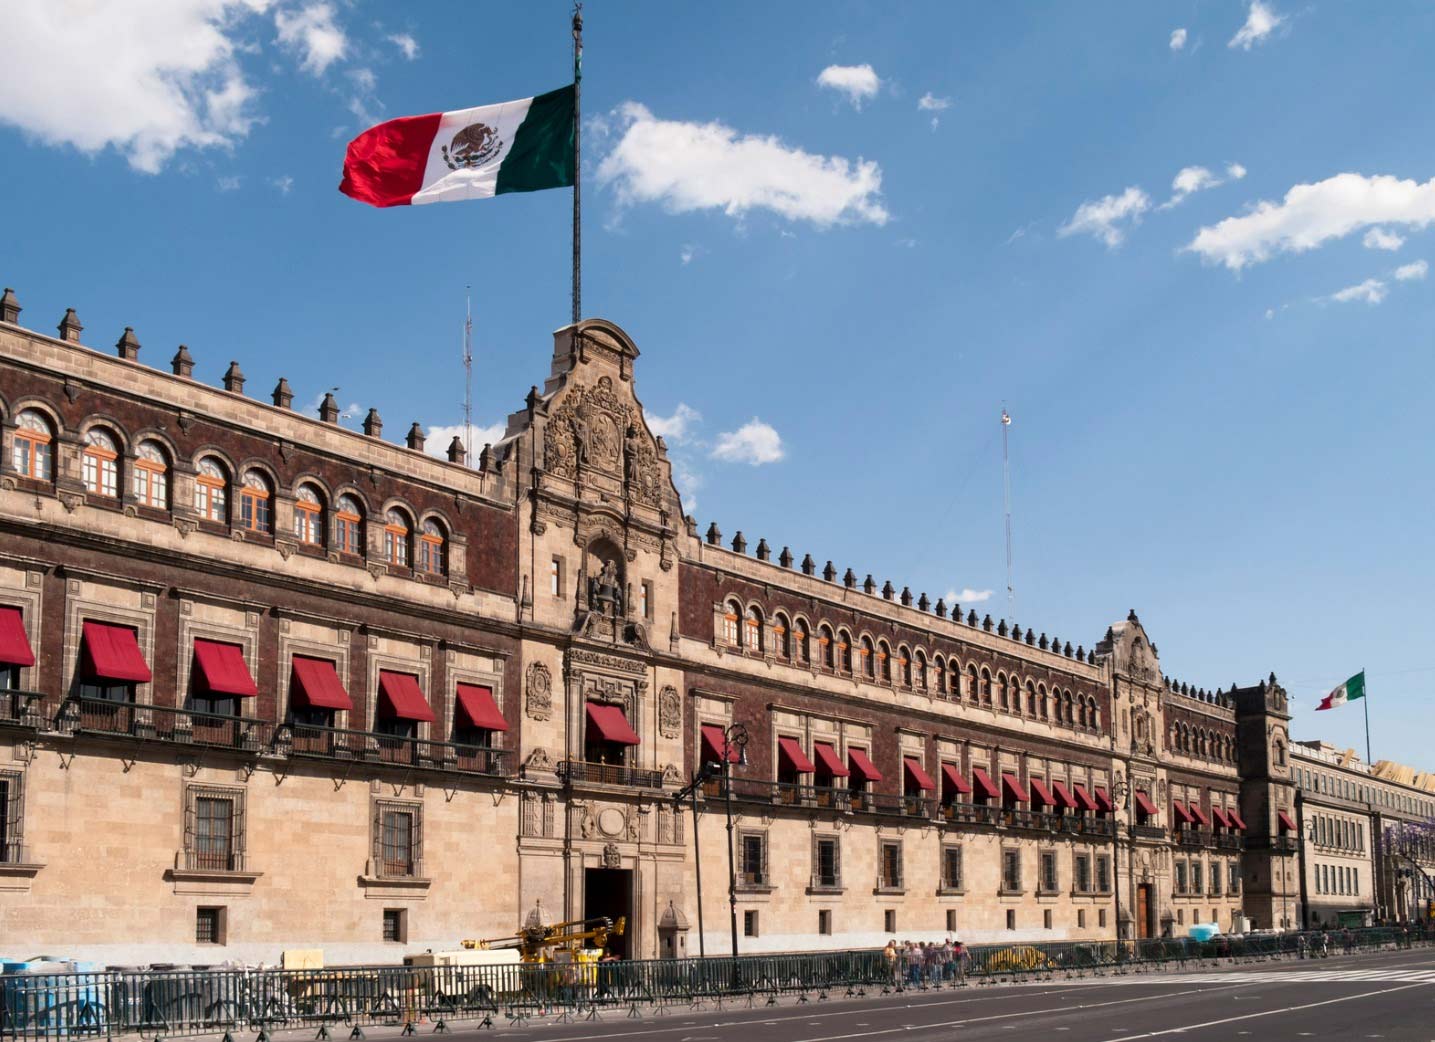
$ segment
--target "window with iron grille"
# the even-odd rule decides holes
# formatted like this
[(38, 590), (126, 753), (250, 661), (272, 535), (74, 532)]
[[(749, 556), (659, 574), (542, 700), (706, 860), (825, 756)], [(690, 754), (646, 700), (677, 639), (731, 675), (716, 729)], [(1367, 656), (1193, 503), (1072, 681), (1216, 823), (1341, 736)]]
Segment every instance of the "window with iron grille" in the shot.
[(897, 918), (895, 910), (884, 910), (884, 932), (891, 934), (895, 933), (897, 928)]
[(1228, 864), (1227, 893), (1234, 895), (1239, 891), (1240, 883), (1240, 869), (1238, 861), (1231, 861)]
[(963, 852), (961, 847), (955, 846), (944, 846), (941, 855), (942, 887), (951, 890), (959, 890), (963, 888)]
[(1016, 912), (1013, 908), (1006, 911), (1006, 930), (1016, 930)]
[(1107, 914), (1105, 909), (1098, 909), (1098, 928), (1103, 929), (1107, 926)]
[(245, 790), (190, 784), (185, 791), (185, 859), (187, 869), (206, 871), (242, 871), (244, 867), (245, 830), (244, 825)]
[(407, 914), (405, 909), (388, 908), (383, 910), (382, 925), (382, 941), (404, 943), (407, 939)]
[(196, 943), (221, 945), (225, 943), (224, 931), (225, 923), (225, 907), (199, 907), (196, 911)]
[(768, 884), (767, 846), (767, 837), (765, 833), (755, 832), (748, 832), (739, 834), (740, 868), (740, 880), (743, 885), (752, 886), (763, 886)]
[(1090, 892), (1091, 888), (1090, 855), (1076, 855), (1073, 860), (1074, 872), (1074, 889), (1078, 892), (1083, 893)]
[(1191, 892), (1196, 895), (1200, 895), (1203, 891), (1203, 874), (1204, 870), (1203, 865), (1200, 861), (1192, 861), (1190, 868), (1190, 874)]
[(376, 875), (384, 877), (413, 877), (422, 875), (422, 804), (380, 800), (375, 803), (374, 834), (374, 870)]
[(814, 840), (812, 883), (813, 888), (836, 888), (841, 886), (840, 857), (840, 847), (838, 838), (834, 836), (817, 836)]
[(902, 887), (902, 847), (900, 843), (884, 842), (881, 846), (881, 873), (879, 883), (880, 887), (887, 889), (894, 889)]
[(1058, 885), (1057, 858), (1056, 852), (1042, 852), (1040, 856), (1041, 880), (1041, 890), (1048, 892), (1056, 892)]
[(953, 933), (957, 931), (957, 913), (955, 909), (946, 909), (946, 929), (948, 933)]
[(1097, 855), (1096, 860), (1096, 883), (1098, 892), (1107, 893), (1111, 891), (1110, 857), (1106, 855)]
[(1002, 851), (1002, 890), (1009, 892), (1019, 892), (1021, 888), (1021, 862), (1019, 850), (1009, 850)]
[(754, 910), (748, 910), (743, 913), (744, 932), (744, 936), (751, 937), (756, 937), (759, 935), (758, 930), (758, 923), (759, 919), (758, 912)]
[(832, 935), (832, 911), (824, 909), (818, 911), (818, 933), (821, 935)]
[(1183, 861), (1177, 861), (1175, 864), (1175, 893), (1184, 895), (1187, 891), (1187, 863)]
[(18, 773), (0, 773), (0, 863), (19, 863), (24, 861), (23, 844), (22, 776)]
[(1043, 928), (1050, 931), (1053, 927), (1053, 914), (1052, 910), (1048, 909), (1043, 911)]

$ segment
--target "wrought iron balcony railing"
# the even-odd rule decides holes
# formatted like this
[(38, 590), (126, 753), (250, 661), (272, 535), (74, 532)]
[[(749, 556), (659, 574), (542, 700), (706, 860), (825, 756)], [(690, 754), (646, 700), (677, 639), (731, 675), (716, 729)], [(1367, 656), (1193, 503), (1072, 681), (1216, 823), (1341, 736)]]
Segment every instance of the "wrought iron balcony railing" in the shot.
[(995, 826), (998, 821), (998, 808), (988, 805), (954, 801), (942, 806), (942, 815), (947, 821), (965, 824)]
[(421, 769), (456, 773), (494, 776), (503, 774), (503, 763), (508, 751), (487, 746), (295, 723), (282, 726), (274, 738), (275, 751), (292, 757), (400, 765)]
[(1205, 830), (1189, 828), (1179, 829), (1177, 834), (1179, 844), (1184, 847), (1207, 847), (1213, 845), (1214, 838), (1211, 832)]
[(1215, 844), (1219, 849), (1234, 850), (1240, 850), (1242, 846), (1242, 836), (1238, 833), (1220, 833), (1215, 836)]
[(274, 724), (251, 718), (201, 712), (179, 708), (87, 698), (70, 698), (62, 705), (56, 720), (56, 728), (66, 733), (85, 734), (238, 751), (256, 755), (269, 749), (274, 737)]
[(1136, 838), (1162, 840), (1166, 839), (1167, 835), (1166, 829), (1160, 825), (1140, 824), (1132, 824), (1131, 829), (1132, 836)]
[(662, 789), (662, 771), (639, 768), (621, 764), (609, 764), (570, 760), (559, 762), (557, 769), (557, 776), (569, 784), (597, 784), (635, 788)]
[(40, 708), (42, 694), (37, 692), (13, 689), (0, 691), (0, 726), (10, 726), (34, 729), (40, 729), (46, 722)]
[(199, 872), (244, 872), (246, 868), (246, 858), (243, 851), (218, 849), (201, 850), (193, 849), (184, 851), (182, 862), (185, 870)]

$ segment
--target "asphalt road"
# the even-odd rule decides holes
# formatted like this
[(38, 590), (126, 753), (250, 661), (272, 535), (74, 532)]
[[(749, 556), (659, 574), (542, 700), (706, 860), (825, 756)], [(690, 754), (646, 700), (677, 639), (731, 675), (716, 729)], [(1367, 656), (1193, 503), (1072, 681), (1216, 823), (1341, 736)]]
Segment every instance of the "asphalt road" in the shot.
[(776, 1007), (748, 1009), (744, 1002), (730, 1003), (724, 1010), (673, 1008), (663, 1015), (627, 1020), (622, 1010), (605, 1011), (601, 1020), (554, 1023), (538, 1019), (482, 1032), (465, 1023), (453, 1025), (454, 1042), (470, 1042), (484, 1036), (511, 1042), (595, 1042), (629, 1038), (649, 1042), (892, 1042), (1042, 1038), (1070, 1042), (1121, 1042), (1178, 1036), (1192, 1040), (1243, 1039), (1435, 1040), (1435, 950), (1419, 949), (1316, 960), (1254, 963), (1196, 972), (1170, 972), (1056, 982), (992, 985), (795, 1004), (789, 997)]

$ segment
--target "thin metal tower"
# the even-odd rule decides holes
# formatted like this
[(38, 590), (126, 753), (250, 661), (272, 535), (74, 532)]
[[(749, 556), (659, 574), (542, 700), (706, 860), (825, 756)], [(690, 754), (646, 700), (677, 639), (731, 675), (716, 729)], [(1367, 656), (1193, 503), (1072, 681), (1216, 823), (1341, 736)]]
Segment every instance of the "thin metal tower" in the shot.
[(1013, 579), (1012, 521), (1010, 470), (1008, 443), (1008, 433), (1011, 423), (1011, 417), (1003, 405), (1001, 413), (1002, 437), (1006, 560), (1008, 616), (1015, 619), (1015, 595)]
[(472, 395), (472, 354), (471, 287), (466, 286), (466, 316), (464, 330), (463, 353), (463, 362), (465, 370), (465, 394), (463, 408), (464, 430), (464, 446), (466, 459), (472, 460), (472, 426), (471, 421)]

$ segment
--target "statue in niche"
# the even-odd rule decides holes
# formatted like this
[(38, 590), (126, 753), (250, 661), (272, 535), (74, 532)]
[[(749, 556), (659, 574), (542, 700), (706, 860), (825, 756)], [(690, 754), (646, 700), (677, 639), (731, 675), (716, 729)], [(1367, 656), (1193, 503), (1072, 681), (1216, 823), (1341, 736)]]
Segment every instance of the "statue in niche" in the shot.
[(615, 618), (623, 614), (623, 592), (614, 561), (608, 559), (604, 563), (599, 575), (589, 581), (588, 602), (589, 610), (608, 618)]

